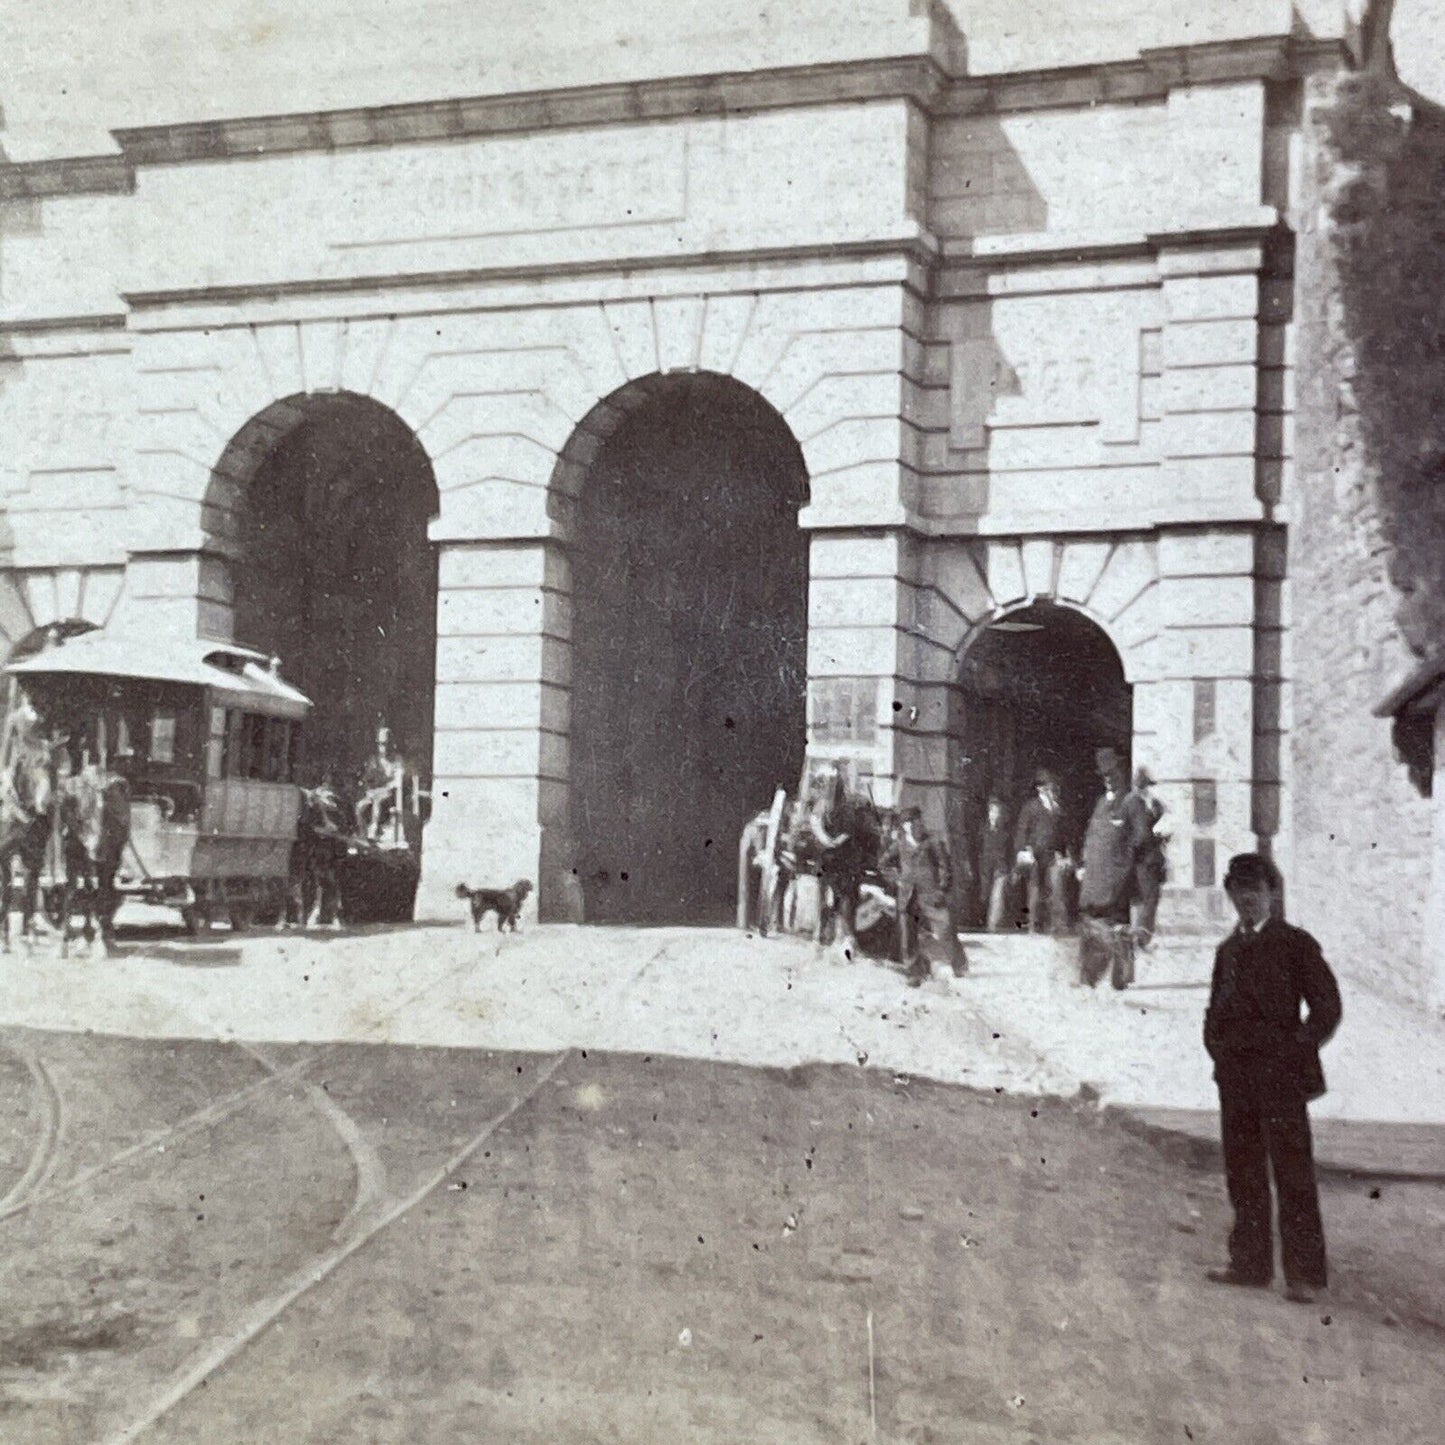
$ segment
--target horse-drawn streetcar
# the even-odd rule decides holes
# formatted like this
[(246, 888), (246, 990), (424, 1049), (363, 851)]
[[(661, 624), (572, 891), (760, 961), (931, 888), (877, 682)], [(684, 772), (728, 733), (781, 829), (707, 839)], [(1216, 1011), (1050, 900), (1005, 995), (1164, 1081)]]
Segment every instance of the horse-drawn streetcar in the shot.
[[(201, 640), (166, 643), (88, 633), (55, 642), (4, 669), (19, 684), (6, 737), (15, 736), (14, 709), (22, 693), (50, 752), (49, 769), (70, 778), (93, 777), (115, 797), (128, 798), (127, 819), (114, 825), (108, 851), (119, 856), (97, 859), (96, 890), (108, 896), (102, 906), (102, 930), (120, 897), (177, 908), (193, 932), (224, 916), (236, 927), (278, 920), (284, 913), (301, 803), (298, 770), (309, 699), (281, 678), (276, 661), (242, 647)], [(56, 867), (53, 822), (50, 871)]]

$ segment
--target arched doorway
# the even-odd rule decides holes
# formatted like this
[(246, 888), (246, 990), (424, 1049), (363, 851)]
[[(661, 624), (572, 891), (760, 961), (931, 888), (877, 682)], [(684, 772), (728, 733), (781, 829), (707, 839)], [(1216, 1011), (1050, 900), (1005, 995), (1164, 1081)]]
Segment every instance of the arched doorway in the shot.
[(1043, 600), (1003, 615), (984, 627), (963, 655), (952, 734), (956, 764), (954, 774), (962, 783), (954, 825), (971, 857), (982, 834), (989, 796), (998, 796), (1010, 821), (1016, 819), (1040, 769), (1051, 770), (1059, 780), (1061, 803), (1076, 848), (1101, 788), (1095, 764), (1095, 749), (1110, 744), (1129, 757), (1132, 732), (1132, 693), (1118, 652), (1105, 631), (1082, 611)]
[(626, 413), (598, 450), (580, 486), (573, 568), (574, 593), (570, 824), (585, 917), (590, 921), (723, 922), (735, 909), (737, 840), (743, 823), (781, 786), (795, 787), (804, 757), (808, 556), (797, 516), (808, 490), (801, 451), (781, 417), (755, 391), (720, 375), (652, 377), (604, 405)]
[(276, 404), (249, 422), (228, 449), (213, 485), (214, 527), (226, 540), (232, 593), (234, 640), (281, 656), (287, 677), (313, 699), (302, 779), (313, 783), (329, 772), (342, 788), (353, 782), (373, 747), (378, 724), (389, 725), (397, 750), (425, 780), (430, 776), (433, 743), (437, 572), (426, 524), (438, 512), (438, 494), (429, 460), (409, 427), (389, 409), (363, 396), (343, 393), (294, 397)]

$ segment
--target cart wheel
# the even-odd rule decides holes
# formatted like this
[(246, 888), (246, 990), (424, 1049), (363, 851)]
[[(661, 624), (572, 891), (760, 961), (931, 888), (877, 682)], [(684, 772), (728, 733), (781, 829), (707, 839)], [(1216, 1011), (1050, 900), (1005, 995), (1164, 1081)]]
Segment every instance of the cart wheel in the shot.
[(765, 866), (759, 871), (758, 881), (754, 904), (753, 928), (760, 937), (767, 937), (770, 930), (773, 911), (774, 893), (774, 878), (770, 875), (773, 871)]

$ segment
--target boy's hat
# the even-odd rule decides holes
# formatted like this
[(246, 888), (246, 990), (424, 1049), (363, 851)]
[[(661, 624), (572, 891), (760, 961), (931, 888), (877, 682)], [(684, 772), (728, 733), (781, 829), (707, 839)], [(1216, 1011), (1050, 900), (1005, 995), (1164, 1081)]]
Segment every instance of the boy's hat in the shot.
[(1273, 890), (1280, 886), (1281, 880), (1278, 870), (1272, 862), (1260, 853), (1239, 853), (1230, 859), (1223, 882), (1224, 888), (1240, 887), (1249, 888), (1263, 885)]
[(916, 805), (910, 805), (901, 809), (898, 816), (901, 823), (912, 821), (917, 822), (922, 820), (922, 809)]

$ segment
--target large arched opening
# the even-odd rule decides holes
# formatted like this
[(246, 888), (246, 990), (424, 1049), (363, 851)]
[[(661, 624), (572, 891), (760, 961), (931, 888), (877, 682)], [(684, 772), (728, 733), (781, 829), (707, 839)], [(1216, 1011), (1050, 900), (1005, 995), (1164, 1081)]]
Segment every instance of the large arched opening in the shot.
[(743, 823), (781, 786), (795, 787), (804, 759), (808, 550), (797, 516), (808, 495), (802, 454), (786, 423), (760, 395), (738, 382), (713, 373), (648, 377), (603, 403), (606, 432), (577, 484), (573, 562), (573, 660), (570, 741), (570, 831), (584, 914), (589, 921), (724, 922), (735, 912), (737, 839)]
[(234, 640), (281, 657), (287, 677), (313, 700), (301, 780), (314, 783), (328, 774), (343, 791), (353, 786), (375, 744), (377, 726), (389, 726), (396, 749), (427, 786), (432, 763), (435, 683), (437, 568), (426, 525), (438, 512), (438, 493), (429, 459), (411, 430), (391, 409), (358, 394), (301, 395), (275, 403), (242, 428), (217, 467), (208, 500), (207, 523), (226, 556)]
[(1095, 761), (1096, 748), (1111, 745), (1130, 757), (1133, 716), (1132, 692), (1118, 651), (1102, 627), (1080, 610), (1048, 601), (1038, 601), (993, 619), (979, 631), (962, 656), (951, 735), (961, 787), (954, 827), (972, 857), (985, 828), (988, 798), (997, 797), (1011, 824), (1032, 792), (1037, 771), (1045, 768), (1056, 775), (1069, 838), (1077, 848), (1101, 788)]

